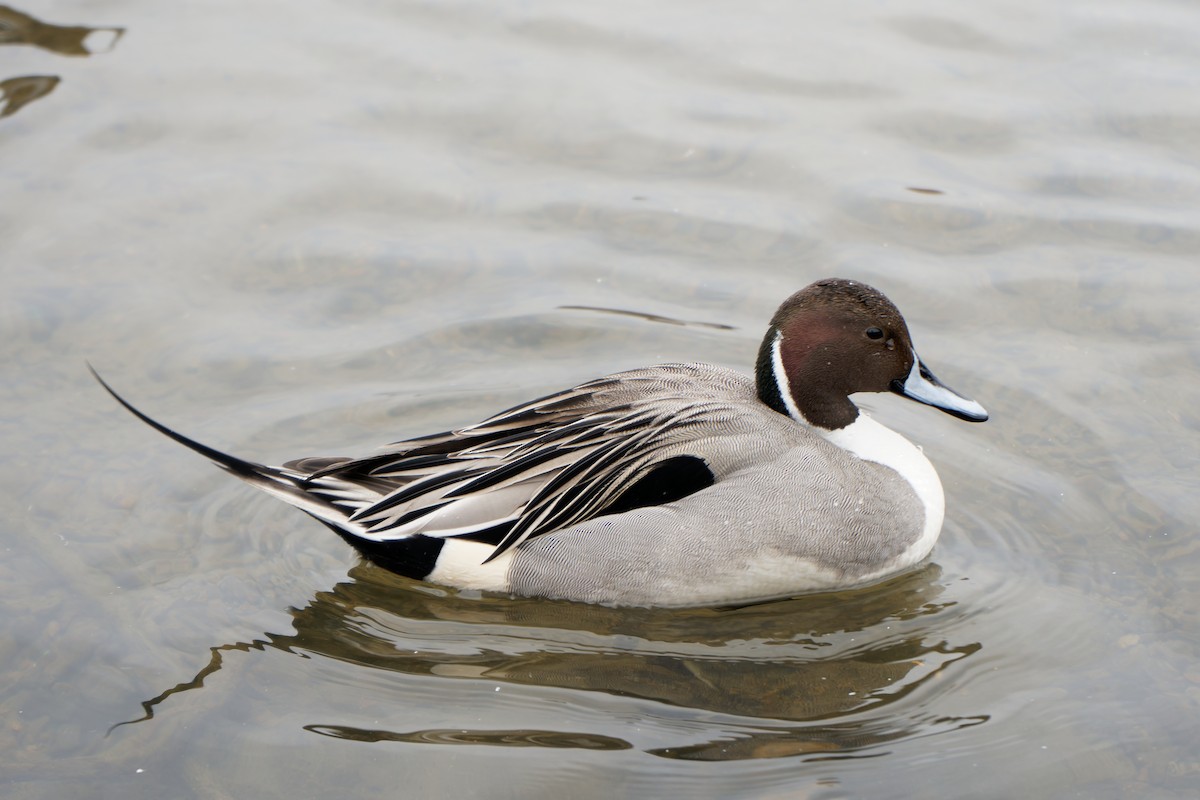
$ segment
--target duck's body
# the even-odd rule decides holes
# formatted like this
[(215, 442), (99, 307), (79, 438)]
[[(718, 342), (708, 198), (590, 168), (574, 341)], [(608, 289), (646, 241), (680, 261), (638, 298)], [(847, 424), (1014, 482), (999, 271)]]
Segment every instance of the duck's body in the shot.
[[(778, 414), (762, 416), (751, 379), (706, 365), (669, 365), (653, 369), (687, 372), (705, 387), (722, 386), (720, 401), (710, 393), (712, 432), (708, 440), (690, 441), (680, 449), (722, 455), (721, 461), (710, 455), (713, 485), (674, 501), (584, 520), (564, 529), (541, 535), (504, 554), (505, 570), (493, 586), (467, 572), (434, 571), (430, 580), (531, 595), (565, 597), (593, 602), (647, 605), (687, 605), (749, 600), (866, 583), (914, 564), (929, 555), (944, 516), (941, 487), (930, 463), (916, 447), (864, 416), (858, 424), (891, 434), (908, 452), (878, 452), (884, 458), (900, 455), (905, 467), (917, 467), (911, 476), (923, 486), (922, 495), (896, 469), (848, 454), (812, 430)], [(477, 565), (479, 556), (466, 550), (448, 564)]]
[(847, 397), (852, 392), (891, 389), (968, 419), (987, 419), (982, 407), (942, 387), (917, 360), (899, 312), (877, 291), (849, 281), (823, 281), (791, 297), (777, 313), (760, 353), (756, 380), (705, 364), (670, 364), (619, 373), (511, 409), (467, 428), (398, 443), (363, 459), (305, 459), (274, 468), (247, 462), (201, 445), (159, 424), (116, 397), (140, 418), (245, 480), (317, 517), (377, 564), (407, 576), (453, 586), (620, 605), (689, 605), (735, 602), (862, 584), (894, 573), (925, 559), (937, 539), (944, 513), (943, 490), (932, 465), (915, 445), (858, 411)]

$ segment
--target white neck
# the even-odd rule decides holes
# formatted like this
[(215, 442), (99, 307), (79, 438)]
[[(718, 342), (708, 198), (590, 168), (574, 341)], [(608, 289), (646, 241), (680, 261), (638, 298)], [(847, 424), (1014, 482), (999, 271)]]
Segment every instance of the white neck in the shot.
[(928, 553), (940, 532), (945, 512), (943, 487), (933, 466), (921, 450), (899, 434), (874, 420), (860, 409), (858, 418), (848, 426), (832, 431), (813, 426), (813, 430), (832, 443), (862, 459), (878, 463), (894, 470), (910, 484), (925, 508), (925, 526), (918, 546), (912, 548), (914, 552), (922, 549), (921, 558)]

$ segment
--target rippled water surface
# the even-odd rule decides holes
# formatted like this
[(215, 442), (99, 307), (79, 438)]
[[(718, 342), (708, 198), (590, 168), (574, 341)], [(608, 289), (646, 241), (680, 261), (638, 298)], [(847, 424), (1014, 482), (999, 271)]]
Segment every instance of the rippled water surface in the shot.
[[(173, 4), (116, 0), (0, 8), (0, 275), (0, 429), (6, 446), (0, 460), (0, 794), (7, 798), (534, 797), (1194, 798), (1200, 791), (1200, 324), (1200, 112), (1200, 7), (1176, 1), (788, 4), (784, 3), (340, 2)], [(669, 360), (702, 360), (748, 370), (770, 313), (791, 291), (828, 274), (865, 279), (904, 309), (922, 355), (946, 382), (980, 399), (994, 418), (976, 427), (889, 396), (863, 403), (926, 449), (947, 486), (948, 520), (931, 564), (877, 587), (732, 609), (628, 610), (454, 593), (365, 566), (319, 524), (237, 482), (128, 417), (87, 376), (85, 357), (145, 410), (211, 444), (268, 463), (311, 453), (360, 453), (379, 443), (473, 421), (504, 406), (618, 369)]]

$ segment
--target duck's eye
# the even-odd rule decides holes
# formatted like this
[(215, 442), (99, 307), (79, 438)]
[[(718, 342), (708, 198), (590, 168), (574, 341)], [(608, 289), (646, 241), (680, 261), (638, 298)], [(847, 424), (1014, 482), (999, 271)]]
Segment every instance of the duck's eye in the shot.
[(873, 340), (878, 340), (884, 338), (884, 331), (877, 327), (871, 327), (866, 330), (867, 337)]

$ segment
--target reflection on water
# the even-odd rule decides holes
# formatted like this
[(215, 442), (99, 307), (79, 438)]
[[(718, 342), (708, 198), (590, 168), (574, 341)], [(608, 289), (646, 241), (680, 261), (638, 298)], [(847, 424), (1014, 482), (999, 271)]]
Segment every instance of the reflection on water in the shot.
[(637, 311), (602, 307), (579, 305), (561, 305), (557, 308), (564, 310), (587, 311), (613, 315), (634, 317), (649, 322), (687, 327), (695, 327), (719, 330), (735, 330), (734, 326), (722, 323), (689, 320), (685, 320)]
[[(928, 618), (955, 614), (954, 603), (940, 600), (939, 570), (933, 566), (873, 588), (736, 608), (676, 610), (612, 608), (541, 600), (466, 597), (409, 581), (364, 563), (351, 572), (352, 579), (316, 596), (304, 609), (292, 611), (295, 635), (266, 634), (263, 639), (213, 647), (210, 662), (196, 676), (143, 703), (144, 716), (115, 726), (152, 721), (157, 707), (176, 693), (202, 688), (230, 653), (275, 649), (308, 657), (315, 655), (376, 670), (422, 676), (438, 684), (446, 680), (472, 680), (600, 693), (721, 717), (717, 739), (709, 728), (698, 742), (646, 749), (655, 756), (692, 760), (734, 760), (799, 756), (835, 758), (874, 756), (886, 743), (982, 724), (988, 716), (951, 717), (928, 713), (929, 698), (917, 699), (925, 687), (981, 648), (981, 643), (946, 641), (944, 628)], [(635, 746), (612, 730), (613, 720), (599, 721), (610, 730), (572, 731), (449, 728), (402, 730), (350, 725), (334, 720), (311, 721), (304, 730), (345, 740), (624, 750)]]
[[(137, 37), (73, 33), (0, 8), (5, 88), (3, 134), (12, 202), (5, 210), (3, 465), (0, 797), (295, 797), (332, 785), (348, 799), (394, 794), (397, 775), (418, 796), (610, 797), (1200, 797), (1200, 503), (1200, 351), (1196, 338), (1200, 117), (1193, 111), (1200, 17), (1185, 2), (1036, 4), (774, 5), (736, 15), (694, 4), (500, 3), (311, 4), (241, 3), (229, 14), (204, 5), (13, 3), (41, 18), (87, 24), (127, 23)], [(854, 274), (902, 298), (921, 342), (997, 406), (985, 437), (883, 397), (876, 411), (929, 450), (946, 486), (949, 516), (936, 556), (941, 567), (874, 590), (719, 611), (640, 612), (441, 595), (350, 564), (341, 544), (141, 432), (114, 426), (81, 365), (83, 356), (120, 358), (140, 398), (238, 452), (289, 455), (299, 439), (316, 452), (466, 420), (532, 393), (660, 359), (698, 359), (746, 369), (766, 318), (785, 293), (826, 274)], [(731, 323), (733, 333), (669, 320)], [(69, 70), (87, 70), (87, 97)]]
[[(124, 28), (110, 27), (59, 26), (43, 22), (11, 7), (0, 5), (0, 45), (29, 45), (65, 56), (88, 56), (111, 51), (124, 33)], [(27, 75), (0, 80), (0, 118), (10, 116), (28, 104), (49, 94), (60, 83), (60, 76), (44, 75)]]
[(24, 106), (50, 93), (60, 83), (60, 78), (56, 76), (36, 76), (28, 76), (16, 77), (0, 81), (0, 117), (10, 116)]
[(46, 23), (11, 7), (0, 5), (0, 45), (30, 45), (62, 55), (71, 56), (88, 56), (111, 51), (125, 32), (125, 28), (111, 27), (62, 26)]
[(472, 731), (456, 729), (430, 729), (403, 733), (381, 730), (371, 730), (333, 725), (307, 725), (305, 730), (334, 738), (365, 742), (391, 741), (418, 744), (470, 744), (513, 747), (533, 747), (567, 749), (612, 750), (632, 749), (630, 744), (618, 738), (584, 733), (567, 733), (551, 731), (513, 730)]

